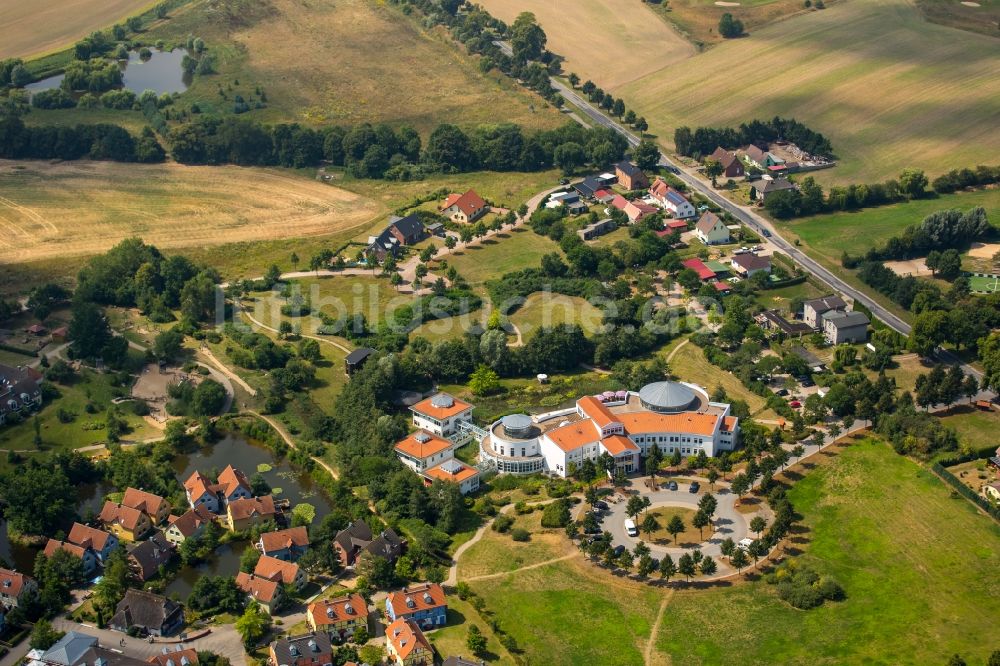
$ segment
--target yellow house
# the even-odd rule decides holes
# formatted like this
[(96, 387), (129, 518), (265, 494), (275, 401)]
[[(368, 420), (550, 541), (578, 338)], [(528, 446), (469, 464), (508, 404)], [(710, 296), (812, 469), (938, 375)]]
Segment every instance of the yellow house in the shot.
[(248, 498), (231, 501), (227, 505), (227, 522), (230, 530), (239, 532), (247, 530), (270, 519), (274, 519), (276, 515), (275, 505), (271, 495), (254, 498)]
[(122, 500), (124, 506), (138, 510), (145, 514), (150, 520), (153, 525), (159, 525), (166, 521), (171, 512), (171, 505), (164, 499), (156, 495), (130, 487), (126, 491)]
[(398, 666), (430, 666), (433, 662), (433, 651), (424, 635), (414, 622), (400, 617), (385, 629), (386, 646), (390, 664)]
[(368, 607), (365, 599), (358, 594), (352, 594), (347, 596), (313, 602), (308, 606), (306, 616), (307, 622), (312, 631), (325, 633), (333, 639), (340, 641), (351, 638), (358, 628), (367, 628)]
[(152, 523), (149, 517), (141, 511), (124, 505), (108, 501), (102, 509), (99, 519), (119, 540), (132, 542), (137, 541), (152, 529)]

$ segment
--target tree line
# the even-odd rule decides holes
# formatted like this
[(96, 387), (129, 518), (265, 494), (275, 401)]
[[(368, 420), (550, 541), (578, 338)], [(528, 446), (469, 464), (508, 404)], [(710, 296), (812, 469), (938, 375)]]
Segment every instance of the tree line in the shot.
[(767, 145), (780, 139), (793, 143), (803, 150), (814, 155), (829, 157), (834, 153), (829, 139), (794, 119), (785, 119), (777, 116), (770, 120), (753, 120), (736, 128), (728, 127), (715, 128), (707, 127), (699, 127), (692, 130), (687, 126), (678, 127), (674, 134), (675, 149), (682, 155), (697, 157), (708, 156), (719, 146), (731, 150), (750, 144)]
[(50, 159), (73, 160), (84, 158), (125, 162), (140, 162), (149, 163), (162, 162), (167, 155), (151, 129), (145, 128), (139, 137), (135, 137), (122, 127), (111, 124), (80, 124), (73, 126), (46, 125), (38, 126), (26, 126), (18, 115), (0, 115), (0, 157), (11, 159)]
[(862, 261), (876, 261), (909, 259), (915, 257), (926, 256), (932, 251), (961, 250), (967, 249), (972, 243), (992, 235), (996, 231), (988, 219), (985, 209), (980, 206), (964, 212), (956, 208), (934, 212), (924, 218), (920, 224), (907, 226), (901, 235), (891, 237), (880, 247), (872, 247), (861, 257), (853, 257), (845, 252), (842, 257), (842, 264), (847, 268), (854, 268)]

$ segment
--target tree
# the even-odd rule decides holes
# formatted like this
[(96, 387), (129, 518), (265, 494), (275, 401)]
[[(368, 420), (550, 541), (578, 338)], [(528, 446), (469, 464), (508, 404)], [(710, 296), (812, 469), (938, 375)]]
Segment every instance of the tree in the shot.
[(515, 60), (524, 61), (537, 60), (542, 56), (547, 40), (545, 33), (537, 23), (535, 15), (530, 12), (520, 12), (510, 29), (510, 42)]
[(109, 364), (117, 364), (125, 358), (128, 344), (125, 338), (114, 335), (106, 318), (97, 305), (87, 301), (78, 300), (74, 302), (68, 334), (73, 343), (73, 349), (78, 357), (86, 359), (100, 359)]
[(705, 173), (711, 180), (713, 188), (717, 186), (717, 180), (718, 176), (722, 175), (724, 170), (720, 161), (715, 159), (706, 159), (704, 166)]
[(718, 480), (720, 475), (718, 470), (715, 469), (715, 467), (711, 467), (707, 472), (706, 476), (710, 484), (710, 486), (714, 491), (714, 485)]
[(747, 554), (743, 548), (736, 548), (731, 556), (730, 561), (731, 565), (736, 568), (739, 572), (749, 564), (749, 560)]
[(644, 117), (639, 117), (634, 124), (635, 129), (640, 132), (640, 138), (642, 138), (645, 132), (648, 128), (648, 123)]
[(655, 170), (660, 160), (660, 152), (656, 144), (651, 141), (643, 140), (636, 147), (633, 151), (632, 158), (640, 169), (647, 171)]
[(470, 625), (467, 633), (466, 646), (474, 655), (479, 656), (485, 654), (487, 647), (487, 639), (476, 625)]
[(614, 115), (620, 118), (625, 112), (625, 106), (624, 101), (620, 98), (616, 98), (614, 101), (611, 109), (613, 114)]
[(642, 496), (638, 495), (631, 495), (628, 500), (626, 506), (626, 513), (630, 518), (635, 519), (643, 511), (645, 507)]
[(642, 578), (648, 577), (655, 569), (653, 559), (648, 553), (644, 553), (639, 558), (637, 570), (638, 575)]
[(907, 196), (914, 199), (923, 197), (926, 193), (926, 188), (929, 181), (922, 170), (909, 168), (903, 170), (898, 180), (900, 188)]
[(723, 556), (731, 558), (735, 551), (736, 545), (732, 538), (728, 537), (720, 544), (720, 551)]
[(44, 651), (47, 650), (64, 636), (64, 632), (55, 630), (47, 619), (40, 619), (35, 623), (30, 636), (29, 644), (31, 648)]
[(741, 21), (733, 17), (731, 13), (726, 12), (721, 16), (718, 27), (721, 36), (728, 39), (738, 37), (742, 35), (744, 31), (744, 27)]
[(767, 526), (767, 521), (763, 516), (757, 515), (752, 518), (749, 525), (751, 531), (757, 534), (759, 540), (761, 534)]
[(578, 143), (570, 141), (556, 146), (553, 152), (553, 161), (554, 165), (562, 169), (565, 174), (572, 174), (574, 170), (586, 163), (587, 157), (583, 147)]
[(493, 369), (486, 365), (481, 365), (471, 374), (469, 382), (469, 387), (473, 394), (479, 396), (488, 395), (496, 391), (500, 386), (500, 377)]
[(700, 537), (703, 538), (703, 528), (709, 525), (711, 521), (708, 515), (704, 510), (698, 510), (692, 519), (692, 525), (699, 529)]
[(669, 582), (670, 578), (677, 574), (677, 568), (672, 557), (666, 553), (660, 563), (659, 570), (659, 574), (662, 580)]
[(180, 352), (184, 338), (183, 332), (178, 328), (173, 328), (160, 333), (155, 337), (153, 347), (153, 352), (156, 357), (163, 360), (170, 360), (177, 356)]
[(760, 558), (767, 556), (767, 548), (763, 542), (759, 539), (755, 539), (747, 546), (747, 552), (753, 559), (755, 567)]
[(679, 573), (685, 576), (689, 582), (692, 576), (696, 575), (696, 564), (694, 559), (690, 553), (686, 553), (680, 557), (677, 568)]
[(572, 88), (576, 88), (580, 81), (579, 76), (575, 73), (570, 73), (568, 76), (568, 80)]
[(647, 540), (651, 535), (652, 533), (659, 529), (660, 526), (654, 514), (647, 514), (644, 518), (641, 525), (641, 530), (646, 534)]
[(746, 473), (740, 473), (735, 477), (731, 483), (731, 489), (737, 496), (740, 500), (750, 489), (751, 485), (751, 481)]
[(244, 612), (235, 624), (235, 628), (240, 635), (244, 645), (248, 650), (254, 647), (259, 640), (265, 635), (271, 624), (270, 617), (260, 606), (258, 602), (254, 599), (247, 607)]
[(248, 547), (241, 554), (239, 567), (240, 571), (248, 573), (253, 573), (261, 557), (261, 553), (254, 547)]
[(699, 567), (702, 575), (709, 576), (714, 575), (717, 570), (717, 564), (715, 560), (709, 556), (705, 556), (701, 562)]
[(667, 532), (674, 538), (675, 544), (678, 535), (684, 531), (685, 527), (683, 520), (679, 515), (675, 514), (670, 520), (666, 528)]

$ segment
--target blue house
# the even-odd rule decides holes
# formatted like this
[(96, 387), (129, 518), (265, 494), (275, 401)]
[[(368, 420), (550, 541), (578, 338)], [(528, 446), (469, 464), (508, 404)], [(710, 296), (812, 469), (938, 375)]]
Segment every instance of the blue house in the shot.
[(389, 593), (386, 600), (386, 610), (391, 622), (401, 618), (413, 620), (422, 630), (445, 625), (447, 621), (447, 605), (445, 595), (441, 586), (435, 583), (425, 583)]

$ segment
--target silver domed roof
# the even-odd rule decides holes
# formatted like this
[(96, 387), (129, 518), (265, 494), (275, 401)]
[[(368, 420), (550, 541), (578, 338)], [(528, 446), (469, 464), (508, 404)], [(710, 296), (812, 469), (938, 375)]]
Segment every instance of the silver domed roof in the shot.
[(527, 431), (532, 425), (532, 421), (529, 415), (523, 414), (512, 414), (503, 417), (501, 420), (503, 426), (506, 431), (512, 433)]
[(664, 381), (648, 384), (639, 391), (640, 402), (648, 409), (661, 412), (674, 412), (686, 410), (696, 399), (696, 395), (693, 390), (677, 382)]

